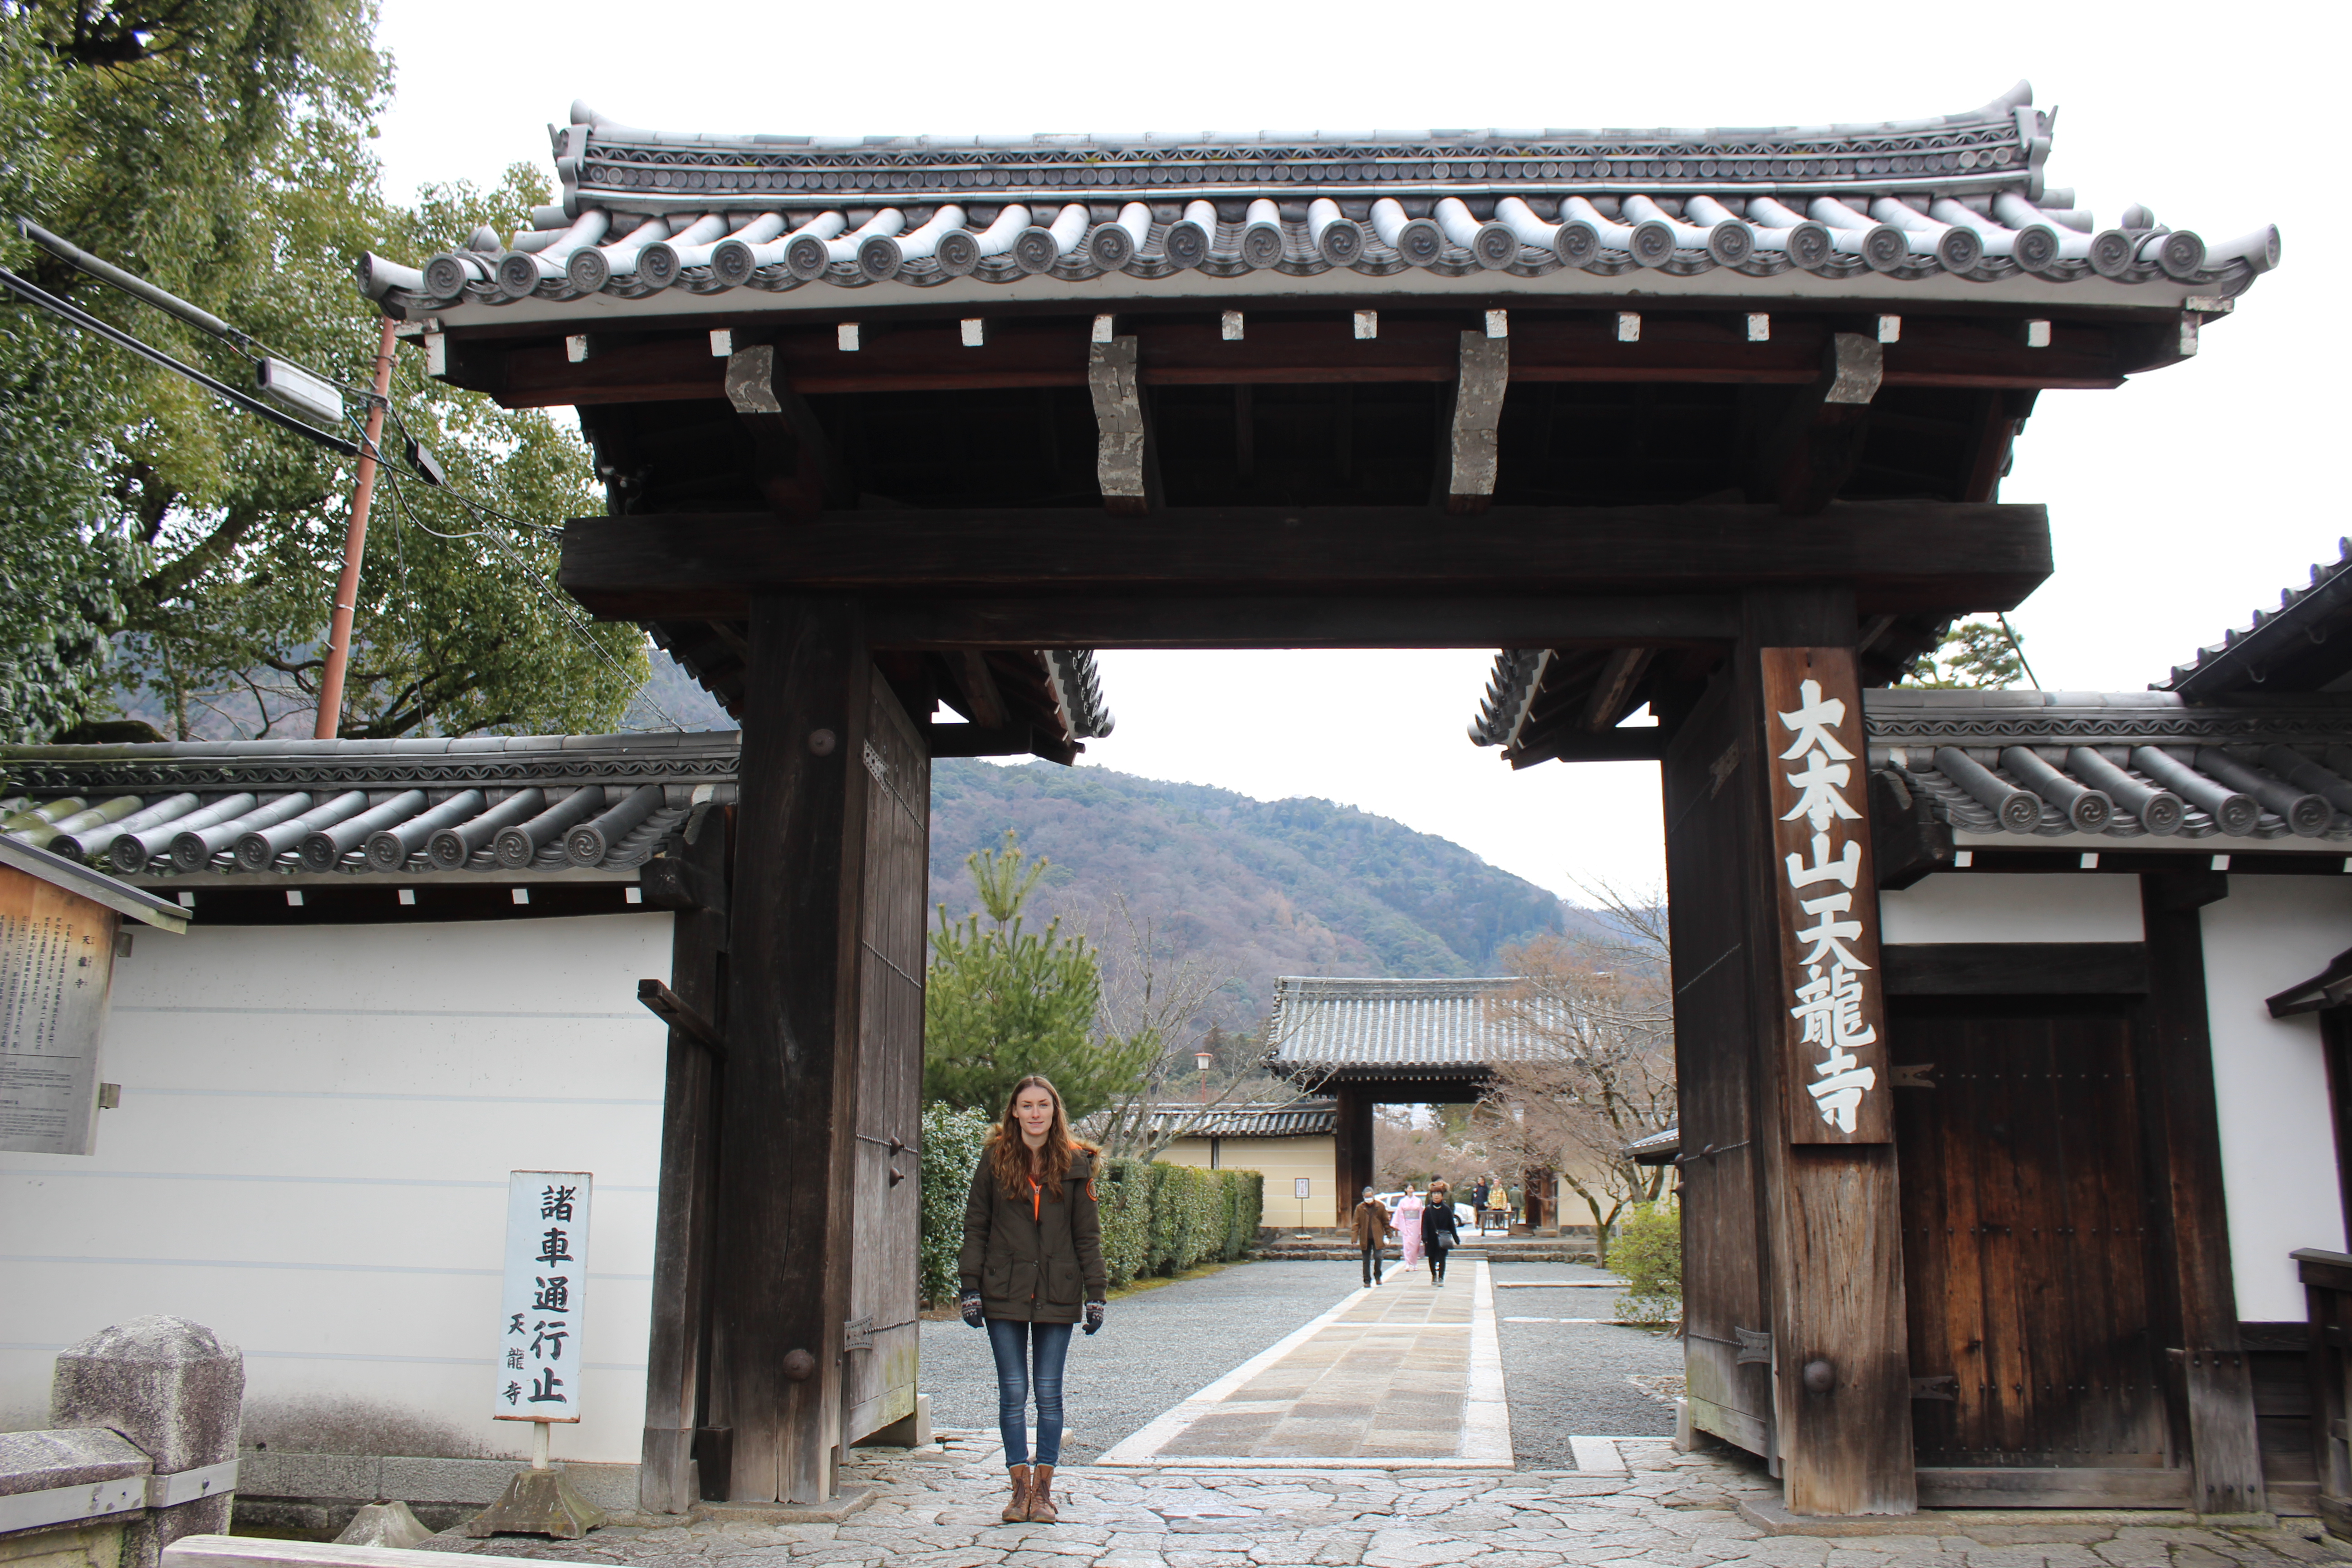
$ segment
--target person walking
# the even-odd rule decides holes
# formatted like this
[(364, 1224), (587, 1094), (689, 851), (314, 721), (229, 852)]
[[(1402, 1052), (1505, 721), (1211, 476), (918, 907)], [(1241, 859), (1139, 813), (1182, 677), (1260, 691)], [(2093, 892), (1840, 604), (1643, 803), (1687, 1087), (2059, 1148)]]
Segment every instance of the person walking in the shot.
[(1458, 1223), (1449, 1184), (1441, 1180), (1433, 1183), (1421, 1221), (1422, 1241), (1429, 1264), (1433, 1285), (1442, 1287), (1444, 1283), (1447, 1254), (1451, 1248), (1460, 1245)]
[(1377, 1199), (1371, 1187), (1362, 1188), (1360, 1200), (1352, 1214), (1351, 1229), (1361, 1257), (1363, 1284), (1368, 1289), (1381, 1284), (1384, 1243), (1394, 1228), (1387, 1207)]
[(1423, 1261), (1422, 1229), (1423, 1202), (1410, 1181), (1405, 1186), (1395, 1211), (1395, 1226), (1400, 1234), (1400, 1273), (1408, 1271)]
[[(1052, 1488), (1064, 1427), (1064, 1369), (1073, 1327), (1081, 1321), (1090, 1336), (1104, 1323), (1107, 1284), (1095, 1188), (1097, 1151), (1071, 1136), (1061, 1096), (1047, 1079), (1033, 1075), (1020, 1079), (974, 1172), (969, 1194), (960, 1264), (961, 1317), (989, 1333), (999, 1386), (999, 1420), (1012, 1490), (1003, 1522), (1058, 1522)], [(1026, 1443), (1027, 1406), (1034, 1388), (1038, 1446), (1034, 1468)]]

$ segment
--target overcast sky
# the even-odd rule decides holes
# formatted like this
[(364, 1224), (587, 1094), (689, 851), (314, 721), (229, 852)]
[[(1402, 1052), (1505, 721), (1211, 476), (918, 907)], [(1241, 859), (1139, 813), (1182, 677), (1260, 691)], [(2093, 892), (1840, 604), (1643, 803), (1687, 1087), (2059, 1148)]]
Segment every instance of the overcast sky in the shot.
[[(2336, 552), (2344, 487), (2323, 465), (2340, 448), (2352, 310), (2326, 303), (2352, 222), (2326, 162), (2341, 141), (2343, 23), (2328, 8), (2268, 5), (2235, 21), (2208, 5), (2045, 5), (2017, 12), (1913, 5), (1801, 10), (1685, 0), (1670, 5), (654, 5), (580, 0), (558, 8), (384, 0), (383, 37), (397, 57), (400, 89), (379, 145), (394, 195), (450, 177), (488, 182), (515, 160), (548, 168), (547, 121), (563, 121), (575, 97), (625, 122), (677, 131), (871, 133), (1810, 124), (1923, 117), (1976, 107), (2024, 76), (2059, 113), (2049, 174), (2106, 223), (2135, 200), (2214, 241), (2275, 221), (2284, 232), (2285, 264), (2207, 333), (2199, 357), (2116, 391), (2043, 394), (2000, 498), (2051, 506), (2058, 574), (2013, 616), (2041, 681), (2055, 689), (2139, 689)], [(1102, 664), (1118, 731), (1090, 748), (1087, 763), (1272, 797), (1318, 795), (1403, 820), (1573, 898), (1580, 878), (1639, 884), (1663, 877), (1654, 767), (1547, 763), (1518, 774), (1465, 739), (1492, 650), (1441, 653), (1107, 654)]]

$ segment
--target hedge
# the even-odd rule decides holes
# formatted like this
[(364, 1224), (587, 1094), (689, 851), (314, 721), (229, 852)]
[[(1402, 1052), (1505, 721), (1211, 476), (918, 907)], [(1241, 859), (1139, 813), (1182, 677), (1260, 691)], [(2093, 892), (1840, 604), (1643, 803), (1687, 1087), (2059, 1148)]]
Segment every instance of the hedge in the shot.
[(983, 1112), (936, 1103), (925, 1107), (920, 1124), (920, 1237), (919, 1246), (919, 1293), (925, 1302), (950, 1301), (958, 1295), (958, 1267), (970, 1182), (992, 1124)]
[[(1236, 1260), (1246, 1255), (1255, 1239), (1263, 1207), (1263, 1175), (1254, 1171), (1214, 1171), (1122, 1158), (1108, 1160), (1096, 1184), (1106, 1269), (1113, 1289), (1154, 1275), (1171, 1275), (1207, 1262)], [(966, 1195), (991, 1124), (983, 1114), (935, 1104), (926, 1109), (922, 1121), (920, 1291), (926, 1301), (950, 1301), (958, 1291), (956, 1271)]]

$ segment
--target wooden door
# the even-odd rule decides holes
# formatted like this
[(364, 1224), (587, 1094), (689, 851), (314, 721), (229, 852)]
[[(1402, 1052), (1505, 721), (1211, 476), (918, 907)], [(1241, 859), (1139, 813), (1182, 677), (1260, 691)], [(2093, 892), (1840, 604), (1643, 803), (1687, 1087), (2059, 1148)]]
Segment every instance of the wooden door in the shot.
[(1898, 1085), (1895, 1104), (1916, 1461), (1921, 1467), (2163, 1468), (2173, 1463), (2151, 1285), (2158, 1261), (2158, 1186), (2148, 1181), (2131, 1025), (2122, 1004), (1918, 999), (1899, 1003), (1891, 1025)]
[(918, 1250), (920, 1213), (919, 1159), (928, 868), (929, 757), (885, 682), (874, 681), (863, 763), (875, 786), (867, 791), (860, 945), (857, 1085), (851, 1202), (853, 1247), (842, 1405), (845, 1446), (914, 1412), (919, 1366)]

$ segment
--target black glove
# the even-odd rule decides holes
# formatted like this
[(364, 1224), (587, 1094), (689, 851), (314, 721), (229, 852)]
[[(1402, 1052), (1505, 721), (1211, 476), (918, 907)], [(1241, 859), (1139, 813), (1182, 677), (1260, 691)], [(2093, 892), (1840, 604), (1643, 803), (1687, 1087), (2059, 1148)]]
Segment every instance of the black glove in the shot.
[(982, 1308), (982, 1297), (979, 1291), (968, 1289), (961, 1295), (959, 1303), (961, 1317), (968, 1325), (977, 1328), (984, 1326)]
[(1084, 1332), (1090, 1336), (1097, 1332), (1103, 1325), (1107, 1303), (1101, 1300), (1090, 1300), (1085, 1304), (1083, 1326)]

